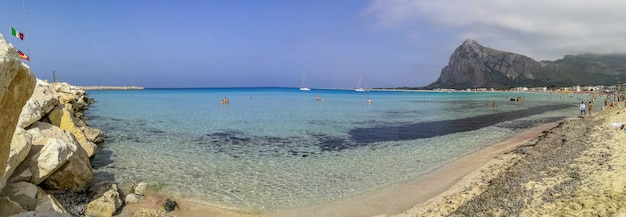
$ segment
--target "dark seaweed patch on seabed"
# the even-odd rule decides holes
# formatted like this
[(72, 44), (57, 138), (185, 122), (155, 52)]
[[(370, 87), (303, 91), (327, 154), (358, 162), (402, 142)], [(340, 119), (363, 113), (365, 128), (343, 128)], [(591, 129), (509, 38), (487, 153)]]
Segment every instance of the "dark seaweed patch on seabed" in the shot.
[(556, 105), (551, 105), (537, 106), (522, 110), (506, 112), (500, 112), (479, 116), (461, 119), (417, 123), (398, 126), (389, 126), (365, 128), (356, 128), (351, 130), (349, 134), (354, 142), (361, 145), (378, 142), (411, 140), (441, 136), (454, 133), (470, 131), (497, 124), (505, 121), (509, 121), (534, 115), (556, 110), (564, 109), (572, 106), (565, 104), (560, 104)]

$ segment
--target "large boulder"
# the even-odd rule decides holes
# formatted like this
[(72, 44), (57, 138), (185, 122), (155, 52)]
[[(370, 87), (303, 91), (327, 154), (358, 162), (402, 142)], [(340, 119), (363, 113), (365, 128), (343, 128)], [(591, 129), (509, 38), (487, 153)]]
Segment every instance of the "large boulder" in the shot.
[(16, 183), (11, 183), (7, 185), (3, 191), (3, 196), (9, 197), (12, 201), (16, 202), (21, 205), (24, 210), (30, 211), (34, 211), (37, 205), (37, 201), (38, 187), (28, 182), (20, 182)]
[[(0, 33), (0, 130), (0, 168), (5, 168), (9, 157), (11, 141), (23, 106), (32, 94), (35, 87), (36, 79), (34, 75), (30, 72), (30, 68), (20, 60), (16, 49), (6, 41)], [(6, 169), (0, 169), (0, 178), (4, 175)]]
[(20, 204), (16, 202), (11, 200), (7, 197), (0, 197), (0, 216), (11, 216), (25, 211)]
[(80, 128), (84, 133), (88, 141), (95, 143), (100, 143), (104, 141), (104, 135), (102, 131), (102, 130), (95, 128), (87, 126), (84, 126)]
[(20, 127), (25, 128), (37, 121), (50, 112), (59, 102), (59, 96), (53, 87), (53, 86), (44, 81), (37, 79), (37, 84), (34, 91), (32, 95), (23, 108), (18, 121)]
[(69, 133), (53, 125), (42, 122), (37, 122), (30, 126), (32, 127), (26, 131), (33, 136), (31, 150), (26, 159), (18, 167), (15, 172), (17, 174), (22, 174), (26, 170), (30, 170), (32, 177), (30, 178), (30, 182), (36, 185), (38, 185), (54, 172), (63, 166), (75, 153), (79, 146), (75, 138)]
[(16, 215), (12, 215), (11, 217), (72, 217), (72, 216), (66, 213), (52, 212), (43, 212), (30, 211), (26, 212), (20, 213)]
[(66, 163), (45, 180), (43, 184), (49, 189), (65, 190), (69, 190), (75, 192), (81, 192), (85, 190), (90, 184), (93, 177), (93, 171), (89, 159), (86, 152), (79, 146), (76, 151), (70, 158), (68, 162)]
[(24, 129), (17, 127), (11, 142), (11, 147), (4, 175), (0, 177), (0, 189), (5, 185), (8, 179), (12, 175), (15, 170), (23, 161), (27, 157), (31, 147), (31, 135), (27, 133)]
[(60, 216), (70, 216), (68, 210), (63, 207), (58, 200), (51, 195), (47, 194), (43, 194), (38, 197), (38, 203), (35, 211), (43, 213), (59, 213), (64, 214)]
[(93, 156), (96, 150), (96, 146), (93, 142), (89, 141), (80, 127), (85, 125), (81, 121), (73, 116), (73, 112), (66, 106), (58, 106), (50, 112), (48, 116), (51, 124), (59, 127), (64, 130), (71, 132), (83, 148), (87, 153), (89, 157)]
[(98, 217), (111, 217), (122, 205), (122, 201), (120, 198), (119, 190), (116, 184), (109, 182), (103, 182), (95, 185), (91, 191), (95, 193), (88, 205), (86, 211), (85, 216)]

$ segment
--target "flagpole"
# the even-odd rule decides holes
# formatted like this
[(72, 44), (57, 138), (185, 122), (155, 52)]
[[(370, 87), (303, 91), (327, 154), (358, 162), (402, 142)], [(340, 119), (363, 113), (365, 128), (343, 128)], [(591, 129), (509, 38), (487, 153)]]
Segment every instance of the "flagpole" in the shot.
[[(27, 14), (26, 16), (25, 0), (23, 0), (23, 7), (24, 23), (25, 29), (28, 34), (30, 34), (29, 32), (28, 23)], [(29, 65), (31, 65), (30, 58), (30, 52), (29, 37), (26, 37), (27, 51), (27, 56), (29, 57), (28, 59)], [(31, 69), (32, 71), (32, 66)]]

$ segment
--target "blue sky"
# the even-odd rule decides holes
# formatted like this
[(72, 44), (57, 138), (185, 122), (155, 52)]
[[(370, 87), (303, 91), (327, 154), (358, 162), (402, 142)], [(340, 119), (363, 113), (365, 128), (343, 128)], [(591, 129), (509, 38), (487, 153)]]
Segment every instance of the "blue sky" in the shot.
[[(229, 87), (264, 86), (297, 87), (304, 75), (308, 86), (323, 88), (353, 88), (361, 77), (363, 87), (376, 87), (425, 86), (436, 80), (441, 70), (448, 62), (451, 53), (468, 37), (486, 46), (523, 54), (538, 60), (555, 60), (564, 55), (589, 52), (598, 53), (623, 53), (626, 49), (626, 12), (626, 1), (564, 1), (449, 0), (433, 1), (428, 0), (254, 1), (245, 0), (195, 1), (68, 1), (25, 1), (26, 13), (24, 17), (22, 0), (4, 0), (0, 9), (0, 32), (20, 50), (30, 52), (32, 71), (41, 79), (52, 79), (52, 70), (56, 71), (57, 79), (76, 85), (138, 85), (148, 87)], [(26, 34), (27, 40), (20, 41), (10, 35), (10, 25)]]

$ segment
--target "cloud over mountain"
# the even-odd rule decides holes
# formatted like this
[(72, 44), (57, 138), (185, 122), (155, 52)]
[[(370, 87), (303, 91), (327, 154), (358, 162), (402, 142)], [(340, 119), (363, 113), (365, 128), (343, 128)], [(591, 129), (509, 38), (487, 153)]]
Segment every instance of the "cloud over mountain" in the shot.
[(522, 53), (537, 59), (555, 59), (567, 54), (585, 53), (589, 52), (605, 54), (610, 53), (626, 53), (626, 43), (623, 43), (626, 32), (626, 1), (613, 0), (599, 1), (573, 0), (555, 0), (551, 1), (531, 0), (522, 1), (502, 0), (477, 0), (473, 1), (457, 0), (432, 1), (426, 0), (374, 0), (368, 6), (364, 13), (373, 16), (378, 27), (403, 30), (407, 31), (407, 35), (417, 32), (423, 32), (426, 25), (434, 25), (443, 28), (449, 28), (455, 39), (456, 43), (466, 38), (471, 38), (482, 41), (491, 46)]

